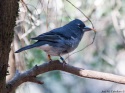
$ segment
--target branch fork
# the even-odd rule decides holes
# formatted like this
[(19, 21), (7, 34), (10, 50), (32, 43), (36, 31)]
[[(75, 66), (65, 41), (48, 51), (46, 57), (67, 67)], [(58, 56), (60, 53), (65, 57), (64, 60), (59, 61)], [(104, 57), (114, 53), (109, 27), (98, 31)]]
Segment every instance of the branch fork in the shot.
[(15, 76), (12, 80), (8, 82), (6, 86), (7, 88), (7, 93), (12, 93), (12, 91), (14, 91), (17, 87), (18, 86), (23, 83), (28, 81), (33, 82), (40, 84), (43, 84), (43, 82), (37, 80), (36, 77), (37, 75), (42, 74), (46, 72), (52, 71), (55, 70), (59, 70), (67, 72), (78, 76), (88, 78), (100, 80), (113, 82), (121, 84), (125, 84), (125, 78), (124, 76), (120, 76), (112, 74), (102, 72), (87, 70), (80, 68), (72, 66), (68, 64), (61, 63), (59, 60), (54, 60), (56, 61), (47, 62), (38, 66), (37, 65), (23, 73), (20, 73)]

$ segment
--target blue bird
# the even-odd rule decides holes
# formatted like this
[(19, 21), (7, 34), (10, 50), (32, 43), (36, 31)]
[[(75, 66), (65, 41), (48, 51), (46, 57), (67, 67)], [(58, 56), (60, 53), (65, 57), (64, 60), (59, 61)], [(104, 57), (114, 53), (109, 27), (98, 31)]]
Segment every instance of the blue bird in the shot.
[(83, 36), (84, 32), (91, 31), (92, 29), (86, 26), (85, 25), (81, 20), (77, 19), (74, 20), (63, 26), (52, 30), (48, 32), (42, 34), (36, 37), (30, 39), (34, 40), (38, 40), (35, 43), (24, 47), (16, 51), (15, 53), (18, 53), (28, 49), (35, 48), (39, 48), (47, 53), (48, 55), (49, 60), (51, 61), (51, 57), (49, 56), (59, 56), (62, 61), (65, 62), (63, 58), (60, 56), (66, 54), (72, 51), (77, 48), (77, 47)]

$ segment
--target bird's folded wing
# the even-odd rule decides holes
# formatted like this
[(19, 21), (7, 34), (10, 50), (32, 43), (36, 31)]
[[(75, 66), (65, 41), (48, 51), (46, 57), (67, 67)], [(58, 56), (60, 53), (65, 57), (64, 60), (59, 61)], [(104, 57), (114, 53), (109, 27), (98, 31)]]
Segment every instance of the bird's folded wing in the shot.
[(41, 35), (37, 37), (31, 38), (33, 40), (42, 40), (40, 41), (44, 40), (42, 41), (48, 41), (57, 42), (63, 38), (58, 35), (43, 35), (45, 34)]

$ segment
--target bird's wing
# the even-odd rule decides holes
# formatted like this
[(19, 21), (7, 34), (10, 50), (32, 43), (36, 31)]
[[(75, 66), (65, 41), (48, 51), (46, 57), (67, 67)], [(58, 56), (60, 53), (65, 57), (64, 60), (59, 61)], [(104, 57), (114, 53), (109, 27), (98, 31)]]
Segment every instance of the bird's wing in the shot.
[(45, 41), (58, 42), (59, 40), (63, 40), (61, 39), (63, 38), (58, 35), (43, 35), (36, 37), (30, 39), (35, 40)]
[(57, 42), (57, 41), (62, 39), (67, 38), (66, 33), (62, 32), (65, 30), (61, 28), (57, 28), (55, 29), (54, 29), (48, 32), (42, 34), (36, 37), (30, 39), (35, 40), (39, 40), (50, 41)]

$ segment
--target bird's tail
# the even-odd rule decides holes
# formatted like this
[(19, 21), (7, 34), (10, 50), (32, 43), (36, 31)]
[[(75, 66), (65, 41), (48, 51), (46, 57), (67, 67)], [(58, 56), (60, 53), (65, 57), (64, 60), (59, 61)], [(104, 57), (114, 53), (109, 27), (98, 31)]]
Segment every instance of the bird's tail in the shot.
[(22, 51), (36, 47), (37, 47), (37, 44), (31, 44), (33, 45), (29, 45), (22, 48), (14, 52), (17, 53), (22, 52)]

